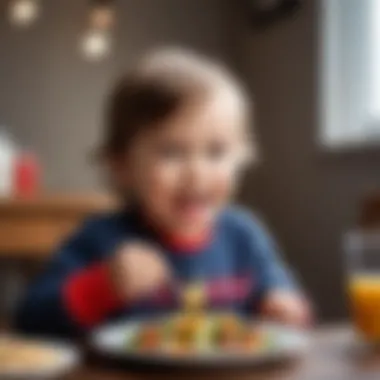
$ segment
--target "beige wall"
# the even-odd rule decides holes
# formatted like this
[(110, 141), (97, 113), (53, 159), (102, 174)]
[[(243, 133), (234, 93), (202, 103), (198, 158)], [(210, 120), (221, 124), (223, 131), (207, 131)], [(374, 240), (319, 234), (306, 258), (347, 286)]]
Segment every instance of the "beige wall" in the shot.
[(0, 4), (0, 123), (11, 127), (15, 135), (23, 144), (34, 147), (41, 156), (44, 166), (46, 187), (50, 189), (73, 189), (94, 187), (97, 183), (95, 171), (88, 162), (87, 154), (97, 141), (104, 97), (112, 79), (145, 49), (157, 45), (185, 45), (217, 56), (226, 57), (229, 36), (225, 29), (226, 17), (229, 13), (224, 0), (120, 0), (116, 2), (118, 22), (116, 34), (116, 44), (113, 57), (104, 63), (92, 64), (83, 61), (78, 53), (78, 37), (84, 25), (87, 0), (44, 0), (43, 18), (29, 31), (13, 30), (4, 19), (6, 1)]
[(323, 317), (334, 318), (345, 314), (343, 286), (343, 260), (341, 246), (341, 234), (354, 223), (357, 203), (362, 194), (371, 188), (380, 186), (380, 152), (361, 152), (342, 154), (327, 151), (317, 145), (315, 138), (319, 127), (317, 103), (318, 65), (318, 0), (306, 0), (304, 8), (295, 20), (288, 20), (263, 32), (243, 31), (241, 42), (241, 59), (244, 64), (244, 72), (249, 84), (254, 88), (256, 101), (258, 134), (262, 144), (263, 162), (247, 181), (244, 193), (245, 201), (263, 213), (278, 236), (290, 260), (298, 270), (306, 287), (312, 293)]

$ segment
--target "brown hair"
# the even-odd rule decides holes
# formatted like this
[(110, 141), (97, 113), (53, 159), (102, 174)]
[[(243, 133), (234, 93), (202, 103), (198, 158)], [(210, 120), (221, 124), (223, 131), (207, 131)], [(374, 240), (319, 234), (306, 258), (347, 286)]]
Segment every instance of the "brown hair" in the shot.
[(175, 113), (185, 104), (194, 101), (198, 101), (208, 96), (214, 91), (224, 91), (236, 94), (235, 98), (240, 102), (245, 111), (245, 97), (235, 79), (220, 65), (195, 54), (178, 50), (161, 50), (148, 55), (139, 62), (135, 69), (131, 71), (121, 78), (113, 90), (109, 99), (106, 116), (106, 122), (103, 139), (102, 153), (106, 158), (115, 157), (124, 152), (129, 147), (136, 135), (148, 127), (153, 127)]

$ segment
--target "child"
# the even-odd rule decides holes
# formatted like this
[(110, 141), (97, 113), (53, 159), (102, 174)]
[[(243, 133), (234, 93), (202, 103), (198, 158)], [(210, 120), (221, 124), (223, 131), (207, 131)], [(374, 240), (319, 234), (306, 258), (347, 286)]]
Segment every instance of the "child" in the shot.
[(187, 285), (197, 284), (209, 308), (231, 309), (248, 314), (259, 313), (286, 323), (301, 325), (307, 322), (310, 314), (308, 305), (298, 290), (269, 237), (257, 220), (244, 211), (227, 205), (235, 189), (241, 169), (255, 156), (255, 148), (248, 131), (246, 98), (235, 80), (220, 66), (194, 54), (177, 51), (159, 51), (148, 56), (118, 84), (110, 99), (102, 153), (113, 184), (128, 205), (118, 212), (92, 218), (60, 249), (45, 272), (29, 290), (17, 314), (17, 326), (24, 332), (44, 334), (58, 334), (66, 336), (83, 333), (96, 326), (117, 317), (133, 318), (178, 309)]

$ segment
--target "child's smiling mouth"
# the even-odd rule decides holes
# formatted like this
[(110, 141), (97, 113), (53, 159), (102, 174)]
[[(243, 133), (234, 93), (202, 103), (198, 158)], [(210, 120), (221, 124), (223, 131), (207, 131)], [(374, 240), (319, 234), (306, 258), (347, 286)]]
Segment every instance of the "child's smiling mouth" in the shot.
[(181, 216), (187, 219), (196, 220), (202, 219), (206, 217), (212, 206), (212, 200), (209, 194), (202, 193), (189, 193), (185, 194), (180, 194), (174, 198), (174, 205), (176, 210)]

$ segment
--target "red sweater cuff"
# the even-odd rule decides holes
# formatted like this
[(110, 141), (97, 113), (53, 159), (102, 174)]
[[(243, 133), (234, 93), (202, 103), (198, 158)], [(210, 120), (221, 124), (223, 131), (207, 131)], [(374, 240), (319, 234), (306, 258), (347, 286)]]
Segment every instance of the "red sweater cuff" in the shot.
[(99, 323), (108, 315), (123, 306), (123, 302), (116, 294), (112, 286), (106, 264), (101, 263), (88, 268), (70, 277), (64, 286), (63, 291), (63, 297), (66, 308), (75, 321), (83, 326), (90, 327)]

